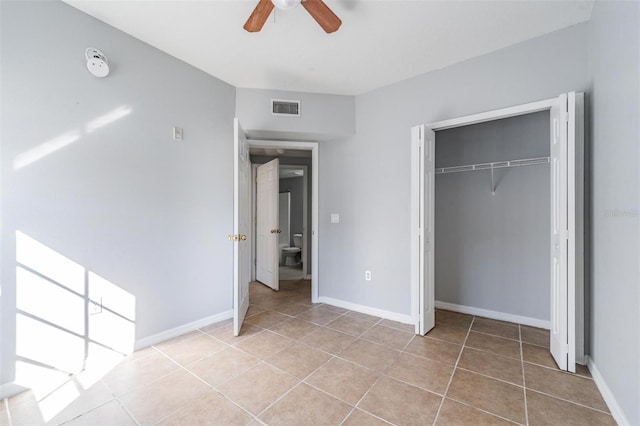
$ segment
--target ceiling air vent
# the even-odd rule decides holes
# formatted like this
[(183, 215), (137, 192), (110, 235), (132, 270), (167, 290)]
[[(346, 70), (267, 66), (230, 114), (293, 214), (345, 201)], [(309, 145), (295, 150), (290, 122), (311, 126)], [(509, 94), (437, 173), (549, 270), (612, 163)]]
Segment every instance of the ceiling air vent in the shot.
[(272, 99), (272, 114), (282, 116), (291, 116), (300, 117), (300, 101), (282, 100)]

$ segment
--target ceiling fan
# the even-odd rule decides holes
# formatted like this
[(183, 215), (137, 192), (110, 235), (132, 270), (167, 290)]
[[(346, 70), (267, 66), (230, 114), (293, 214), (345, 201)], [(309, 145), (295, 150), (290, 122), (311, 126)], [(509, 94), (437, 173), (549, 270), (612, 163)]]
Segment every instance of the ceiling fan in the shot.
[(260, 0), (243, 27), (247, 32), (257, 32), (261, 30), (264, 24), (273, 10), (274, 6), (284, 10), (289, 9), (301, 4), (313, 18), (323, 29), (326, 33), (332, 33), (339, 29), (342, 22), (322, 0)]

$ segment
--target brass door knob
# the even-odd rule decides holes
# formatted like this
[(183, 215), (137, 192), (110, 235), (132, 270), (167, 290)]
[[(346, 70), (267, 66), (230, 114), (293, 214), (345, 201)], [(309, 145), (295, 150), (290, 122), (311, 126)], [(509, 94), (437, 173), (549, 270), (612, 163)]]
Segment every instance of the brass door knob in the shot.
[(245, 241), (247, 238), (247, 236), (243, 234), (239, 236), (239, 238), (241, 241)]

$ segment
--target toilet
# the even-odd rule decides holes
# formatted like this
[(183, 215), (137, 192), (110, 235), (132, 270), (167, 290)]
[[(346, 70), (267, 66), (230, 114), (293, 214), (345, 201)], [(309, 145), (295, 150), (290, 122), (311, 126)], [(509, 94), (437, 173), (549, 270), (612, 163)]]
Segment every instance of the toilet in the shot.
[(301, 250), (302, 244), (303, 234), (293, 234), (293, 239), (294, 247), (281, 247), (281, 254), (282, 264), (286, 266), (290, 266), (297, 265), (301, 263)]

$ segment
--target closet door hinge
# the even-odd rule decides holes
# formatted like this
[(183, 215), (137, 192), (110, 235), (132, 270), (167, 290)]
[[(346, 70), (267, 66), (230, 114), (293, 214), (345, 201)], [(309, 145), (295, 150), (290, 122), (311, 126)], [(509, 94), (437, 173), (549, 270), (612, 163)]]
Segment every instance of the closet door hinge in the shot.
[(569, 238), (569, 232), (568, 230), (564, 230), (560, 232), (560, 237), (563, 239), (568, 240)]

